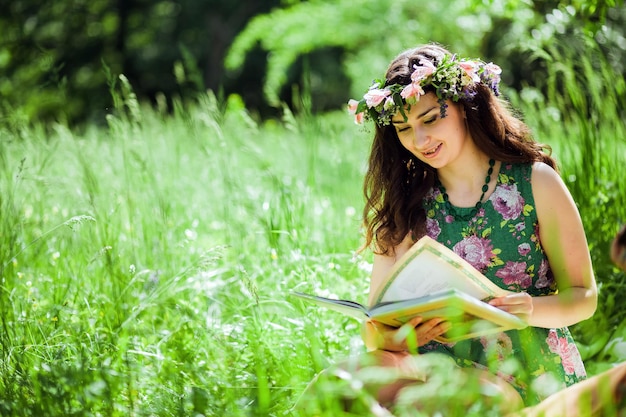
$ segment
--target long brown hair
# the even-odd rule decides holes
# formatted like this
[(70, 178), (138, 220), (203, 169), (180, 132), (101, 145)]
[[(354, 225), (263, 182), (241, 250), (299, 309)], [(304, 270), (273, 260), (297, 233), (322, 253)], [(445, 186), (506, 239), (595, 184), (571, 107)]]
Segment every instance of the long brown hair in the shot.
[[(365, 231), (364, 249), (374, 244), (376, 253), (389, 254), (410, 233), (417, 239), (425, 234), (426, 214), (423, 207), (423, 198), (435, 184), (436, 170), (418, 159), (401, 145), (393, 125), (377, 126), (369, 158), (369, 164), (364, 180), (365, 206), (363, 212)], [(469, 131), (477, 146), (490, 157), (503, 162), (520, 163), (544, 162), (556, 170), (556, 162), (550, 155), (550, 147), (535, 142), (528, 126), (512, 113), (508, 103), (498, 97), (484, 84), (476, 83), (474, 87), (472, 98), (457, 101), (465, 111)], [(435, 44), (429, 44), (400, 53), (391, 63), (386, 73), (386, 85), (399, 84), (406, 85), (410, 83), (414, 65), (419, 65), (419, 60), (429, 60), (436, 66), (445, 55), (452, 55), (449, 51)]]

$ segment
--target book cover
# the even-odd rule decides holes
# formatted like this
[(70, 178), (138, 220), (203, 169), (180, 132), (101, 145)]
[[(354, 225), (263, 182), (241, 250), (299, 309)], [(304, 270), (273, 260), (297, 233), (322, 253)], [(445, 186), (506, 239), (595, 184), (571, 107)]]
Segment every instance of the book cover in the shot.
[(293, 295), (307, 301), (361, 320), (369, 318), (394, 327), (399, 327), (416, 316), (421, 316), (425, 322), (432, 318), (443, 318), (452, 324), (451, 330), (435, 340), (448, 343), (470, 338), (491, 334), (513, 329), (520, 329), (526, 327), (526, 323), (519, 318), (455, 289), (448, 289), (418, 298), (379, 303), (370, 308), (350, 300), (332, 299), (294, 291)]
[(362, 320), (368, 318), (396, 327), (400, 326), (415, 316), (422, 316), (425, 321), (431, 318), (442, 317), (453, 324), (451, 330), (437, 340), (441, 342), (451, 342), (514, 329), (521, 329), (528, 325), (518, 317), (501, 310), (485, 302), (494, 297), (503, 296), (512, 292), (500, 288), (450, 249), (426, 235), (413, 245), (394, 265), (384, 282), (373, 294), (374, 305), (367, 307), (354, 301), (331, 299), (298, 292), (291, 293), (299, 298)]

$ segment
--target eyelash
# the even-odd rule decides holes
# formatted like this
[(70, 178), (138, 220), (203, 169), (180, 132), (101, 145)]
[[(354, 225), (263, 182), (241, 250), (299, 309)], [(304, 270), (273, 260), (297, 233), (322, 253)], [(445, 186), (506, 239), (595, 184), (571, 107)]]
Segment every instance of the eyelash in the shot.
[[(437, 119), (438, 118), (436, 115), (432, 117), (431, 118), (424, 121), (424, 124), (427, 125), (434, 123)], [(405, 126), (407, 127), (398, 128), (397, 131), (399, 133), (405, 132), (411, 128), (410, 126)]]
[(424, 124), (430, 124), (434, 123), (437, 119), (437, 116), (436, 115), (431, 118), (425, 121), (424, 120)]

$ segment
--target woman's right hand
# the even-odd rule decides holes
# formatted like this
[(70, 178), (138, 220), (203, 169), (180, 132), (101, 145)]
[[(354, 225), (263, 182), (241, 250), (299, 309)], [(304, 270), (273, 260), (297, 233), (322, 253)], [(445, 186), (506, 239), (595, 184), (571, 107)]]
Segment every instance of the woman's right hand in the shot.
[(450, 329), (450, 323), (440, 318), (434, 318), (424, 322), (422, 318), (418, 316), (412, 319), (404, 325), (398, 328), (393, 327), (374, 320), (365, 321), (363, 338), (368, 349), (373, 350), (380, 349), (390, 351), (414, 351), (419, 347), (424, 345), (446, 332)]

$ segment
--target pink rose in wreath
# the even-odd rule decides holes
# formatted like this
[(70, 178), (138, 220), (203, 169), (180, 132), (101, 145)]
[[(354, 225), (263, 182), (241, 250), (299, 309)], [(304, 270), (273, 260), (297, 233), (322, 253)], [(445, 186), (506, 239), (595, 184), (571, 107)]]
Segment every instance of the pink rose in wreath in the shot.
[(390, 90), (375, 88), (371, 88), (364, 96), (367, 106), (371, 108), (377, 106), (382, 103), (385, 98), (391, 94)]

